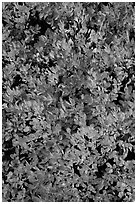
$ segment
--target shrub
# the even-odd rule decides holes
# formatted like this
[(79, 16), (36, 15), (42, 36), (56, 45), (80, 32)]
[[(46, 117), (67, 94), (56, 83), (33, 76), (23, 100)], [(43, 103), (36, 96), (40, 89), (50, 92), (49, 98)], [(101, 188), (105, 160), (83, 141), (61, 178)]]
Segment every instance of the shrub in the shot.
[(12, 2), (3, 4), (2, 18), (3, 28), (2, 42), (3, 48), (2, 64), (3, 78), (3, 107), (2, 111), (3, 127), (3, 201), (14, 202), (42, 202), (61, 202), (92, 202), (119, 201), (123, 202), (134, 201), (135, 153), (135, 118), (134, 114), (135, 72), (135, 51), (135, 33), (134, 29), (135, 13), (135, 3), (93, 2), (65, 2), (35, 3)]

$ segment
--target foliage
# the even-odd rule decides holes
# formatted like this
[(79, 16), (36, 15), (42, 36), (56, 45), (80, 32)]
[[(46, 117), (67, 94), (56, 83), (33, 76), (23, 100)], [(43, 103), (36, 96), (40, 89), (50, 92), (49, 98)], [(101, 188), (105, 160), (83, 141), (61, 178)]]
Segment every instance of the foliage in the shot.
[(38, 3), (6, 2), (3, 6), (3, 13), (2, 17), (3, 29), (2, 41), (3, 51), (2, 67), (3, 75), (3, 107), (2, 111), (3, 125), (3, 200), (10, 202), (39, 202), (43, 201), (86, 202), (117, 202), (134, 201), (135, 153), (135, 140), (134, 136), (135, 120), (134, 111), (135, 75), (134, 51), (135, 45), (135, 3), (93, 2)]

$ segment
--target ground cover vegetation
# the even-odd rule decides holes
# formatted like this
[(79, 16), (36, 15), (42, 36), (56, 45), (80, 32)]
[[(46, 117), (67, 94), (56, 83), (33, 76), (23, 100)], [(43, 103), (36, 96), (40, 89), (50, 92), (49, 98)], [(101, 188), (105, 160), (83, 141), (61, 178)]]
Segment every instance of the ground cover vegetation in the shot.
[(3, 171), (3, 200), (10, 202), (54, 202), (58, 201), (69, 202), (110, 202), (117, 201), (121, 202), (134, 201), (135, 153), (135, 118), (134, 114), (135, 106), (134, 100), (135, 86), (135, 51), (135, 32), (134, 28), (135, 14), (135, 3), (93, 2), (70, 2), (35, 3), (11, 2), (2, 4), (2, 74), (2, 103), (2, 123)]

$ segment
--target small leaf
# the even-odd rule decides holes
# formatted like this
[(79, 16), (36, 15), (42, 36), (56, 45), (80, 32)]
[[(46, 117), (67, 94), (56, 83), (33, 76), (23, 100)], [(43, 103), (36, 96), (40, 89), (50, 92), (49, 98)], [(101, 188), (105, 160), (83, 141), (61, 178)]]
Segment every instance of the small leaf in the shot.
[(28, 126), (27, 126), (24, 128), (24, 132), (29, 132), (30, 131), (30, 127)]

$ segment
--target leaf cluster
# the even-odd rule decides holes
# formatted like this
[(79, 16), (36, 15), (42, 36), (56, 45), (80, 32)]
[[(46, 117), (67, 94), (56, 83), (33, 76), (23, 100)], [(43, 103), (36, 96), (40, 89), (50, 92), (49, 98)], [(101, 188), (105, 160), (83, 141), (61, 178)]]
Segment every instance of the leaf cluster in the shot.
[(3, 201), (14, 202), (100, 202), (124, 202), (134, 201), (135, 165), (135, 117), (134, 113), (135, 91), (135, 4), (131, 2), (57, 2), (42, 3), (18, 2), (3, 3), (2, 18), (3, 31), (2, 38), (2, 71), (3, 107), (2, 111), (3, 127)]

